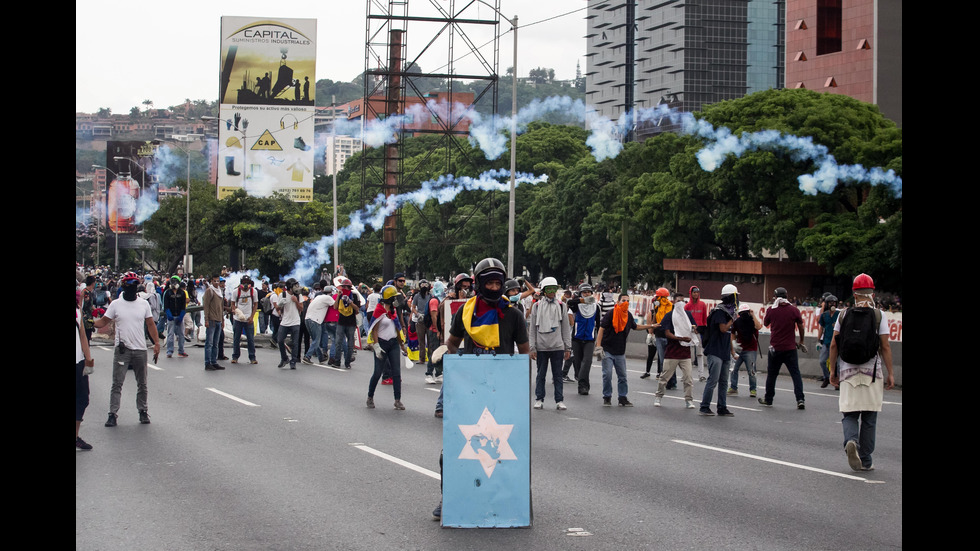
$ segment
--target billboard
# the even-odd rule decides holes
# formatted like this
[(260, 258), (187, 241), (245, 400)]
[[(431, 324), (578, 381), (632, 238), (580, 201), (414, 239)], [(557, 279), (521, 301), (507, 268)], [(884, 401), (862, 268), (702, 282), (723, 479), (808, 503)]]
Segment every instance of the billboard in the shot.
[(314, 155), (313, 150), (315, 101), (316, 19), (276, 19), (226, 16), (221, 18), (221, 49), (219, 90), (218, 179), (218, 198), (223, 199), (241, 188), (253, 196), (268, 196), (278, 192), (286, 194), (295, 201), (312, 200)]
[[(139, 226), (147, 216), (141, 216), (145, 201), (141, 200), (143, 193), (155, 193), (156, 176), (153, 172), (153, 163), (156, 146), (147, 141), (109, 141), (107, 144), (105, 165), (108, 169), (105, 202), (105, 222), (110, 232), (124, 235), (137, 233)], [(135, 248), (138, 244), (134, 236), (120, 237), (120, 248)]]

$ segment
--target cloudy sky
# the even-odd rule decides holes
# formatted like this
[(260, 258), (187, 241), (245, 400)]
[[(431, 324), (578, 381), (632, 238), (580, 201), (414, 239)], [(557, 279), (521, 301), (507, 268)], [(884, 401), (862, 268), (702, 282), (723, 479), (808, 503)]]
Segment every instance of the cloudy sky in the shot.
[[(241, 0), (226, 2), (179, 0), (147, 4), (118, 0), (76, 0), (76, 112), (93, 112), (104, 106), (123, 114), (149, 98), (157, 108), (182, 103), (184, 99), (213, 101), (218, 95), (220, 20), (222, 16), (273, 18), (309, 18), (317, 20), (317, 78), (348, 82), (364, 70), (365, 0), (295, 0), (288, 2)], [(509, 18), (518, 15), (518, 75), (525, 76), (532, 67), (554, 68), (556, 79), (574, 79), (577, 60), (585, 72), (586, 0), (500, 0), (501, 12)], [(437, 71), (448, 62), (447, 33), (443, 33), (428, 49), (422, 49), (438, 32), (432, 24), (411, 23), (408, 28), (408, 56), (418, 56), (423, 71)], [(500, 22), (500, 73), (513, 64), (513, 39), (509, 22)], [(489, 30), (469, 25), (464, 30), (488, 60), (493, 61)], [(434, 15), (433, 3), (448, 7), (447, 0), (412, 0), (410, 15)], [(476, 2), (462, 16), (485, 19), (491, 17), (492, 10)], [(472, 57), (457, 60), (457, 74), (477, 73)], [(457, 34), (454, 58), (461, 58), (469, 49)], [(456, 0), (457, 10), (467, 2)]]

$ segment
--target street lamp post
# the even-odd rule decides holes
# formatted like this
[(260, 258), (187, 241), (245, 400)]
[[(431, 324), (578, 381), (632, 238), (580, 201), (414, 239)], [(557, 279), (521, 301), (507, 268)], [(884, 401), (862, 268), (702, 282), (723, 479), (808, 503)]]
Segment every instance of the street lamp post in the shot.
[(515, 187), (516, 155), (516, 134), (517, 126), (516, 122), (517, 106), (517, 40), (518, 18), (516, 14), (511, 22), (514, 34), (513, 70), (512, 77), (512, 102), (511, 135), (510, 170), (509, 205), (508, 246), (508, 257), (507, 266), (508, 278), (513, 277), (514, 271), (515, 227), (516, 208)]

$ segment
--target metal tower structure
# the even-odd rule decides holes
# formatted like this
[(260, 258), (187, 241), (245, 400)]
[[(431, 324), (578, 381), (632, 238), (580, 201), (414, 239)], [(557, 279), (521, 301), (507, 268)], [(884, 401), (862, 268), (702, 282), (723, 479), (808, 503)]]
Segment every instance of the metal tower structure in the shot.
[[(454, 151), (467, 165), (476, 166), (467, 149), (459, 147), (456, 137), (468, 135), (468, 120), (463, 117), (467, 108), (491, 104), (484, 112), (496, 115), (499, 52), (499, 0), (430, 0), (410, 9), (408, 0), (367, 0), (363, 112), (360, 119), (365, 122), (405, 113), (407, 104), (418, 106), (429, 120), (401, 121), (397, 127), (395, 140), (386, 146), (363, 149), (361, 171), (361, 205), (381, 193), (388, 196), (418, 189), (421, 182), (417, 175), (433, 167), (435, 163), (444, 163), (443, 172), (456, 173), (465, 167), (451, 161)], [(419, 134), (434, 134), (440, 136), (438, 147), (430, 148), (407, 175), (404, 171), (404, 137)], [(383, 280), (390, 279), (395, 272), (395, 245), (398, 240), (399, 216), (397, 212), (385, 220), (383, 231)], [(467, 106), (458, 100), (459, 89), (464, 82), (474, 90), (472, 104)], [(413, 41), (425, 45), (416, 51), (408, 48), (408, 23), (412, 23)], [(455, 232), (443, 233), (442, 240), (445, 244), (460, 241)], [(433, 108), (428, 102), (437, 92), (440, 108)], [(437, 229), (418, 207), (413, 206), (430, 227)], [(488, 46), (492, 48), (489, 58), (480, 49)]]

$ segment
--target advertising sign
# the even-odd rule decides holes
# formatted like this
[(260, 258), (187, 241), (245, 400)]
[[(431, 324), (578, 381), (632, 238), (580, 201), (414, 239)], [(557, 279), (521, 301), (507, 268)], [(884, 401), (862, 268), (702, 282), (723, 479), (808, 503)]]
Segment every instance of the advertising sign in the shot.
[(225, 16), (221, 21), (221, 68), (219, 88), (218, 199), (225, 198), (240, 188), (254, 196), (268, 196), (278, 192), (286, 194), (295, 201), (308, 201), (312, 199), (314, 155), (312, 145), (314, 140), (316, 19), (274, 19)]
[(530, 464), (530, 414), (529, 357), (525, 355), (460, 355), (447, 353), (444, 358), (443, 479), (442, 526), (447, 527), (526, 527), (531, 525)]

